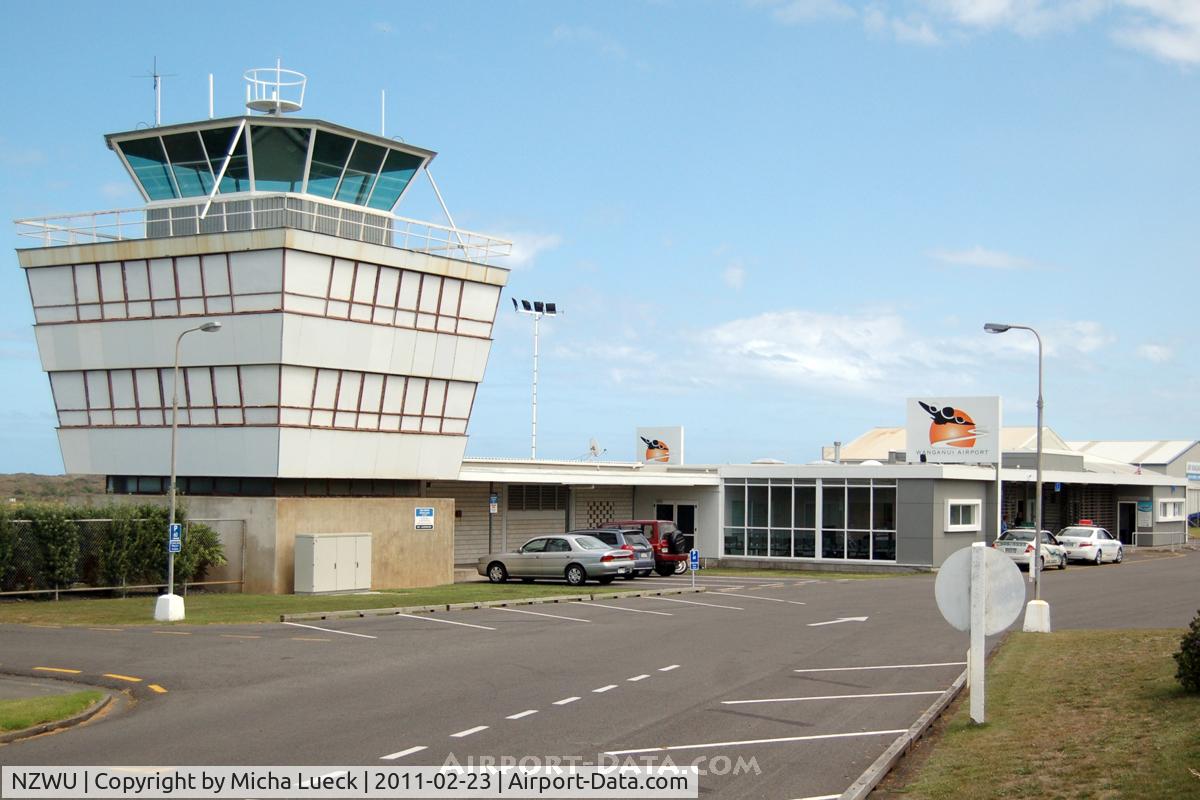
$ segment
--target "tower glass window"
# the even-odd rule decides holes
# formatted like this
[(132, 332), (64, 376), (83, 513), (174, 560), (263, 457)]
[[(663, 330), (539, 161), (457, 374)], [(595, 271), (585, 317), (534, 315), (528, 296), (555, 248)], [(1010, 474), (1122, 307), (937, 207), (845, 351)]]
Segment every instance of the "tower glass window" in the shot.
[(251, 127), (256, 189), (262, 191), (298, 192), (302, 189), (310, 129), (278, 126), (256, 126)]

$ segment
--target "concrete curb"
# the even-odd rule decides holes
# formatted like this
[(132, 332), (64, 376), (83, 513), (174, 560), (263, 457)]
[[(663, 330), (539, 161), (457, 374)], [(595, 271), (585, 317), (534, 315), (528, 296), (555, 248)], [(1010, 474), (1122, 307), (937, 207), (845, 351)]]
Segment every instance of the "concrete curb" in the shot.
[(932, 724), (958, 695), (966, 684), (968, 670), (964, 670), (953, 683), (924, 713), (907, 731), (899, 736), (859, 777), (841, 796), (841, 800), (861, 800), (867, 797), (915, 742), (920, 739)]
[(512, 606), (575, 602), (634, 597), (649, 597), (676, 594), (698, 593), (706, 591), (704, 587), (683, 587), (677, 588), (622, 592), (601, 592), (585, 594), (526, 598), (520, 598), (445, 604), (318, 612), (310, 612), (280, 615), (280, 622), (293, 622), (327, 620), (408, 614), (433, 613), (450, 611)]
[(50, 731), (68, 728), (84, 723), (108, 707), (113, 701), (112, 693), (107, 693), (101, 700), (78, 714), (65, 719), (44, 723), (20, 730), (0, 734), (0, 744), (6, 744), (18, 740), (42, 734)]

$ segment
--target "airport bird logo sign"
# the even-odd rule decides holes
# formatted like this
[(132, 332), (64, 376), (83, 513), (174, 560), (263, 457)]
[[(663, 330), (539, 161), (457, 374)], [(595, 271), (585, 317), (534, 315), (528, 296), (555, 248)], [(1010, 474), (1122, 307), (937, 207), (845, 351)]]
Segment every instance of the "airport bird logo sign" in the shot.
[(670, 449), (667, 443), (659, 439), (649, 439), (645, 437), (639, 437), (646, 446), (644, 457), (644, 462), (659, 463), (668, 463), (670, 460)]
[(907, 402), (907, 458), (908, 462), (996, 464), (1000, 457), (1000, 397), (927, 398), (910, 398)]
[(965, 448), (974, 448), (979, 433), (974, 420), (968, 412), (962, 409), (949, 406), (939, 408), (918, 400), (919, 405), (933, 418), (929, 428), (928, 441), (931, 446), (942, 445)]

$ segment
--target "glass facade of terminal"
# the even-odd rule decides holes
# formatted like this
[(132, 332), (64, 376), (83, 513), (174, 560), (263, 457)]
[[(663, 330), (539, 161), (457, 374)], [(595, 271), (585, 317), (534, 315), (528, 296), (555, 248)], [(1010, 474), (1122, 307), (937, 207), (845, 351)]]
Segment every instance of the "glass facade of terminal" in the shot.
[(726, 479), (724, 487), (724, 510), (723, 555), (762, 558), (788, 558), (896, 561), (897, 486), (895, 480), (861, 479), (764, 479)]

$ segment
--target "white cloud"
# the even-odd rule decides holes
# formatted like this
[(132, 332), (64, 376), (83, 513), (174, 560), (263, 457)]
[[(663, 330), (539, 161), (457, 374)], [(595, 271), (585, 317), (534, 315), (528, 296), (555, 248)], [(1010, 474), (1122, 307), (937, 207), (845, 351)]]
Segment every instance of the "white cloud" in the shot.
[(132, 196), (136, 194), (135, 190), (132, 184), (127, 181), (112, 181), (104, 183), (100, 187), (100, 192), (104, 197), (114, 200)]
[(1165, 61), (1183, 64), (1200, 64), (1200, 4), (1192, 0), (1118, 0), (1122, 5), (1134, 11), (1133, 18), (1119, 25), (1113, 32), (1114, 40), (1127, 47), (1148, 53)]
[(1035, 266), (1030, 260), (999, 251), (990, 250), (977, 245), (965, 250), (954, 250), (936, 249), (928, 252), (929, 257), (946, 264), (969, 267), (1008, 270), (1029, 268)]
[(726, 285), (732, 289), (740, 291), (744, 287), (746, 272), (743, 266), (740, 262), (734, 262), (727, 267), (724, 271), (722, 277)]
[(1162, 363), (1170, 360), (1173, 356), (1173, 349), (1167, 346), (1158, 344), (1145, 344), (1137, 347), (1137, 354), (1142, 358), (1155, 363)]
[[(1033, 325), (1041, 336), (1044, 354), (1048, 358), (1078, 359), (1092, 354), (1116, 342), (1116, 337), (1104, 328), (1102, 324), (1093, 320), (1058, 320), (1046, 322), (1034, 322)], [(987, 337), (989, 350), (998, 355), (1011, 354), (1035, 355), (1037, 351), (1037, 339), (1025, 330), (1014, 330), (1006, 333)], [(1029, 320), (999, 320), (1007, 322), (1026, 324)]]
[(556, 27), (552, 33), (552, 40), (557, 43), (582, 46), (591, 49), (601, 55), (619, 61), (625, 61), (628, 57), (628, 52), (622, 44), (613, 38), (592, 28), (585, 26), (572, 26), (563, 24)]
[(933, 13), (939, 14), (964, 28), (978, 30), (1006, 29), (1023, 36), (1037, 36), (1052, 32), (1070, 29), (1095, 18), (1107, 8), (1107, 0), (926, 0), (926, 4)]
[(515, 231), (498, 235), (512, 242), (512, 249), (510, 254), (501, 265), (515, 269), (532, 266), (538, 256), (542, 253), (558, 247), (562, 242), (562, 238), (556, 234), (547, 234), (532, 232), (523, 232)]
[(914, 17), (906, 19), (891, 17), (878, 5), (872, 5), (863, 12), (863, 25), (868, 32), (875, 35), (891, 35), (899, 42), (907, 44), (917, 44), (930, 46), (940, 44), (942, 40), (928, 21)]

